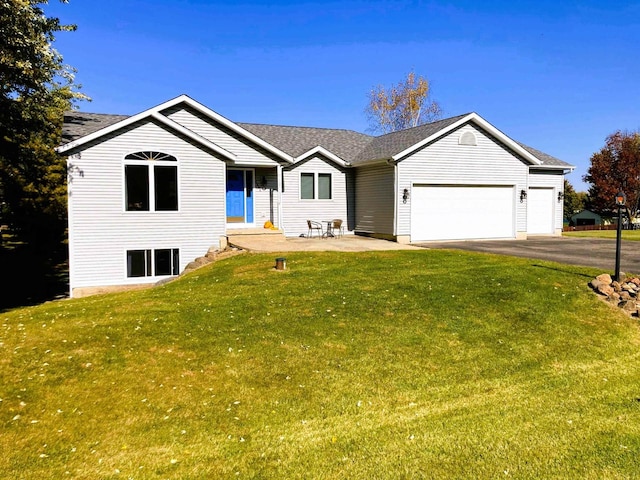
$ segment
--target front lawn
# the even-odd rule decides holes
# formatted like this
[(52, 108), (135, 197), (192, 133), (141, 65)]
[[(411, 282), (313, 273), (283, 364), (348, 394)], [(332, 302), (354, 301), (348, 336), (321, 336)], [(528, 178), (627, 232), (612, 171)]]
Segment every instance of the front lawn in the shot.
[(0, 313), (0, 478), (77, 479), (346, 478), (633, 478), (640, 470), (640, 324), (598, 300), (586, 287), (596, 270), (540, 261), (445, 250), (362, 253), (288, 253), (286, 272), (273, 271), (275, 255), (241, 255), (210, 265), (167, 285), (147, 290), (52, 303)]

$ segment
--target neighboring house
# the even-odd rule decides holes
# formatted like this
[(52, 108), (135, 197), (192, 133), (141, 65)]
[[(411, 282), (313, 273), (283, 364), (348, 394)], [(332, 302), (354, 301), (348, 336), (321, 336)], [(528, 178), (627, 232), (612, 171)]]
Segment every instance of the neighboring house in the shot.
[(57, 151), (68, 156), (70, 280), (72, 295), (90, 287), (149, 283), (177, 274), (193, 259), (220, 245), (230, 230), (261, 226), (269, 220), (290, 237), (307, 233), (307, 220), (344, 219), (348, 233), (376, 236), (405, 243), (435, 240), (525, 238), (530, 235), (557, 235), (561, 232), (563, 175), (573, 166), (512, 140), (474, 112), (378, 137), (345, 130), (235, 123), (184, 95), (130, 117), (72, 112), (66, 115), (63, 133), (65, 143)]
[(571, 216), (569, 226), (590, 226), (603, 225), (603, 221), (602, 217), (598, 214), (589, 210), (583, 210)]

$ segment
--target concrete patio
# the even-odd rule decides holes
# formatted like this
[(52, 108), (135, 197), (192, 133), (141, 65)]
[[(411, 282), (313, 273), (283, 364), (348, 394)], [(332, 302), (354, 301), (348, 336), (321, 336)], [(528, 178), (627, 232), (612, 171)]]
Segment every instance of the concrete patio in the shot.
[(228, 240), (229, 245), (253, 252), (281, 252), (304, 251), (335, 251), (352, 252), (398, 250), (419, 250), (418, 246), (405, 245), (390, 241), (355, 235), (347, 235), (336, 238), (321, 238), (317, 237), (309, 238), (298, 237), (287, 238), (280, 234), (255, 235), (245, 234), (241, 235), (229, 235)]

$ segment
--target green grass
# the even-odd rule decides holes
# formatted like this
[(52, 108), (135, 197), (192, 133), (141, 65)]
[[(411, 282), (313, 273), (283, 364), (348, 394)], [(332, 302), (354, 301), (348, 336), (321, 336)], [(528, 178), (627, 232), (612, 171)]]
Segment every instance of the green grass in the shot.
[(286, 273), (272, 271), (275, 255), (243, 255), (213, 264), (167, 285), (149, 290), (52, 303), (0, 313), (0, 478), (56, 479), (363, 478), (633, 478), (640, 472), (640, 330), (637, 322), (598, 300), (587, 286), (595, 270), (538, 261), (444, 250), (373, 253), (288, 253)]
[[(617, 230), (592, 230), (590, 231), (581, 231), (563, 232), (562, 236), (574, 237), (597, 238), (616, 239), (617, 234)], [(621, 232), (623, 240), (636, 241), (640, 241), (640, 230), (622, 230)]]

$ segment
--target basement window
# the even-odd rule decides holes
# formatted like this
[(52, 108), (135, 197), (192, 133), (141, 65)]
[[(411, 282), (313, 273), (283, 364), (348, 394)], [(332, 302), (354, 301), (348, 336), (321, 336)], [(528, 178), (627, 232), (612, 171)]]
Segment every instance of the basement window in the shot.
[(127, 278), (161, 276), (174, 276), (179, 274), (179, 249), (146, 249), (142, 250), (127, 250)]

